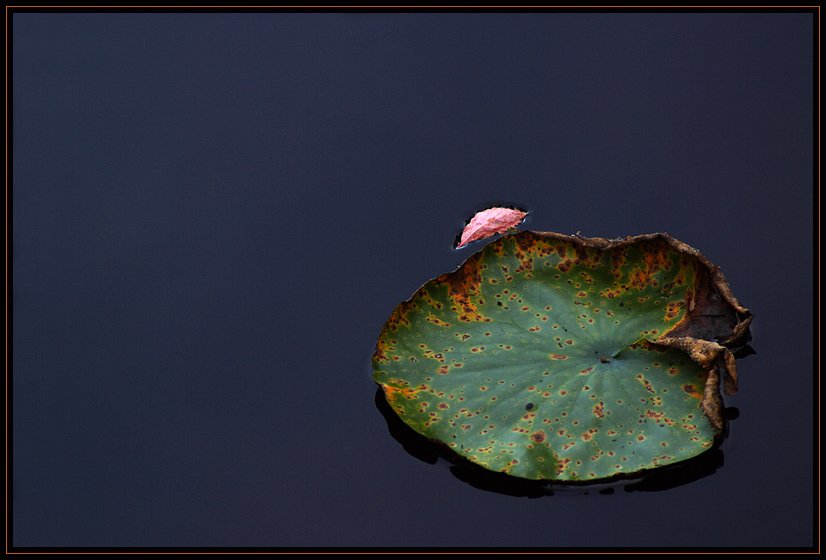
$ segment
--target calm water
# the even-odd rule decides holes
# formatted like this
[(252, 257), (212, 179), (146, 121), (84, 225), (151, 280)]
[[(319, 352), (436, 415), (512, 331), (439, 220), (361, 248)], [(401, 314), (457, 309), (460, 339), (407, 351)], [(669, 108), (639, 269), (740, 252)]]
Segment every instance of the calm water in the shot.
[[(811, 546), (812, 534), (813, 23), (812, 14), (16, 14), (13, 19), (13, 544), (17, 546), (635, 546)], [(628, 484), (545, 492), (450, 463), (392, 424), (370, 378), (370, 358), (378, 332), (395, 305), (432, 277), (453, 269), (480, 245), (453, 252), (454, 237), (469, 214), (488, 201), (508, 201), (531, 209), (525, 228), (610, 237), (664, 230), (698, 248), (723, 269), (736, 295), (755, 313), (753, 355), (740, 362), (741, 392), (727, 401), (733, 420), (725, 443), (686, 468)]]

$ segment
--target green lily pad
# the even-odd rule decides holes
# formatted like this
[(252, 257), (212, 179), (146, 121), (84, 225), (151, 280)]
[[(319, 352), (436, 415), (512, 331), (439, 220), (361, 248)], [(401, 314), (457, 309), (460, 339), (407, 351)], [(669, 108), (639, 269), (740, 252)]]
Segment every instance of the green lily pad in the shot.
[(709, 449), (723, 429), (721, 385), (731, 394), (737, 387), (735, 359), (727, 347), (747, 337), (751, 314), (732, 294), (720, 270), (691, 247), (662, 233), (612, 240), (527, 231), (504, 236), (468, 259), (457, 271), (433, 279), (395, 309), (382, 330), (373, 358), (373, 375), (394, 411), (413, 429), (487, 469), (529, 479), (585, 481), (638, 472), (688, 459)]

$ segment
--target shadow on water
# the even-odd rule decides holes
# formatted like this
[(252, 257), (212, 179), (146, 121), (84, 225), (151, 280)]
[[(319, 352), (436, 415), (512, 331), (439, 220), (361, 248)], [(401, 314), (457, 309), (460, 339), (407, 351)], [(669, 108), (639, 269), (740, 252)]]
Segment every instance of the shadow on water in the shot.
[[(478, 489), (513, 496), (535, 498), (562, 493), (572, 493), (587, 494), (591, 493), (612, 494), (619, 489), (628, 492), (652, 492), (661, 491), (688, 484), (713, 474), (724, 465), (724, 454), (719, 446), (728, 434), (728, 425), (717, 444), (709, 450), (694, 458), (672, 465), (659, 468), (649, 473), (632, 477), (616, 478), (602, 482), (576, 483), (555, 483), (522, 479), (490, 471), (472, 463), (454, 452), (441, 443), (432, 441), (416, 432), (402, 421), (386, 401), (382, 390), (378, 388), (375, 395), (375, 405), (384, 417), (391, 435), (411, 455), (429, 464), (436, 464), (440, 458), (451, 462), (450, 471), (456, 478)], [(739, 415), (738, 409), (730, 407), (725, 410), (726, 420), (735, 420)]]

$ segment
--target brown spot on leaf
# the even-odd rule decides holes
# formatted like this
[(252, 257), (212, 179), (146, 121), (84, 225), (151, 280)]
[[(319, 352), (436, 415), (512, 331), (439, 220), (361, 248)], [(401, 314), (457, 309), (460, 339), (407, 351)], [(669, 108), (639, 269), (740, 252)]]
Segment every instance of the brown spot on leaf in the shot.
[(392, 403), (394, 401), (400, 396), (409, 400), (412, 399), (417, 398), (417, 394), (421, 391), (418, 389), (398, 388), (387, 385), (382, 385), (382, 388), (388, 401)]
[(430, 323), (442, 327), (450, 327), (451, 324), (440, 319), (436, 316), (431, 313), (426, 316), (426, 320)]
[(698, 392), (696, 387), (691, 384), (685, 384), (682, 388), (684, 392), (688, 393), (691, 396), (698, 399), (702, 399), (702, 394)]

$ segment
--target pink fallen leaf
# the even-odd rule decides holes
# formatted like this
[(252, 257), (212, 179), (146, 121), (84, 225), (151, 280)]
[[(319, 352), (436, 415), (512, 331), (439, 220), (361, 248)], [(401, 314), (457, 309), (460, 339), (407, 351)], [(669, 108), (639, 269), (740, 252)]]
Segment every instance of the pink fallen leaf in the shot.
[(456, 248), (460, 248), (473, 241), (484, 239), (500, 233), (504, 233), (508, 230), (518, 225), (525, 217), (527, 213), (516, 209), (499, 207), (494, 207), (476, 213), (465, 227), (462, 233), (460, 241)]

